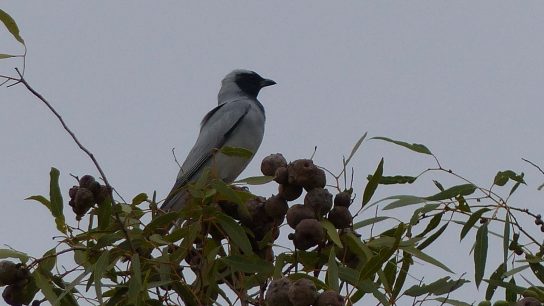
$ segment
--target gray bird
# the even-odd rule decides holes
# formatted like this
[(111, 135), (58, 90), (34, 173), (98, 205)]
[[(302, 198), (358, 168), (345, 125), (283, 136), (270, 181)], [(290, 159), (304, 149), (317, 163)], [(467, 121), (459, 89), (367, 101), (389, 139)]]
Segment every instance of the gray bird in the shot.
[(276, 84), (273, 80), (263, 78), (253, 71), (239, 69), (227, 74), (222, 81), (222, 85), (218, 95), (218, 106), (205, 115), (201, 123), (200, 133), (196, 142), (182, 165), (172, 189), (160, 209), (167, 211), (177, 211), (183, 208), (189, 197), (189, 192), (183, 187), (187, 184), (196, 180), (206, 168), (212, 167), (217, 177), (228, 183), (233, 182), (249, 163), (251, 159), (235, 156), (228, 156), (216, 151), (224, 146), (245, 148), (255, 154), (261, 143), (264, 135), (265, 115), (264, 107), (257, 99), (258, 92), (264, 87)]

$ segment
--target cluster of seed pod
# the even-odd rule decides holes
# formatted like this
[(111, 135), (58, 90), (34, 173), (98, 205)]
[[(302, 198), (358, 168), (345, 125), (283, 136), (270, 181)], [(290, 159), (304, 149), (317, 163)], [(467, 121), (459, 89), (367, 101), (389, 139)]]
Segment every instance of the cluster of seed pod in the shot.
[(24, 289), (25, 285), (29, 282), (31, 276), (29, 271), (25, 266), (21, 264), (17, 264), (11, 261), (5, 260), (0, 261), (0, 286), (8, 286), (3, 290), (2, 296), (5, 302), (9, 305), (22, 305), (24, 302)]
[(76, 219), (79, 221), (86, 214), (88, 210), (96, 204), (100, 205), (110, 194), (110, 190), (105, 185), (101, 185), (92, 175), (84, 175), (79, 180), (79, 186), (73, 186), (69, 191), (70, 200), (69, 204), (76, 215)]
[[(279, 152), (268, 156), (263, 159), (261, 165), (261, 170), (264, 175), (273, 176), (275, 181), (279, 184), (278, 194), (271, 197), (266, 201), (265, 211), (276, 218), (286, 217), (288, 225), (296, 231), (289, 236), (293, 241), (294, 245), (297, 249), (306, 250), (324, 242), (325, 238), (325, 233), (320, 220), (326, 217), (337, 229), (349, 228), (353, 219), (348, 207), (351, 203), (351, 193), (347, 191), (339, 192), (334, 198), (334, 208), (332, 194), (325, 188), (326, 182), (325, 172), (317, 166), (309, 159), (298, 159), (288, 164), (286, 160)], [(304, 189), (306, 193), (303, 204), (295, 204), (290, 207), (286, 202), (297, 200), (302, 194)]]
[(291, 281), (287, 276), (279, 279), (274, 280), (269, 284), (265, 298), (266, 304), (268, 306), (308, 306), (312, 305), (319, 306), (340, 306), (344, 305), (344, 298), (335, 291), (333, 290), (329, 290), (319, 293), (314, 283), (310, 280), (305, 278), (301, 278), (295, 281)]

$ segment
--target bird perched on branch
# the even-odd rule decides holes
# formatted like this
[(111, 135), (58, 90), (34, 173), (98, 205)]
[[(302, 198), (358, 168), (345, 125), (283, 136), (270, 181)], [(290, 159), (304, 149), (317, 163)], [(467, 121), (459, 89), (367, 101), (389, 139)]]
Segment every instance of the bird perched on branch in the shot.
[(194, 181), (202, 174), (204, 169), (212, 167), (217, 177), (228, 183), (233, 182), (249, 163), (252, 159), (238, 156), (231, 156), (223, 154), (219, 150), (224, 147), (236, 147), (246, 149), (255, 154), (261, 143), (264, 134), (265, 116), (264, 106), (256, 99), (259, 91), (264, 87), (276, 84), (273, 80), (263, 78), (253, 71), (239, 69), (231, 72), (224, 77), (218, 96), (218, 106), (213, 109), (205, 115), (201, 123), (200, 133), (196, 142), (182, 165), (172, 189), (160, 209), (167, 211), (176, 211), (181, 210), (189, 199), (189, 192), (183, 187), (187, 184)]

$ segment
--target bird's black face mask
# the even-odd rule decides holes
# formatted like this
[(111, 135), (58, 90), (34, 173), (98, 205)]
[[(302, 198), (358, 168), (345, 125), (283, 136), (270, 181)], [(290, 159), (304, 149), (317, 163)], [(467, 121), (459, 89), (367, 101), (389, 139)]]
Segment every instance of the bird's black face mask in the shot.
[(246, 73), (237, 75), (235, 81), (239, 88), (243, 91), (251, 96), (256, 98), (260, 90), (264, 87), (276, 84), (274, 81), (267, 79), (262, 78), (261, 76), (254, 72)]

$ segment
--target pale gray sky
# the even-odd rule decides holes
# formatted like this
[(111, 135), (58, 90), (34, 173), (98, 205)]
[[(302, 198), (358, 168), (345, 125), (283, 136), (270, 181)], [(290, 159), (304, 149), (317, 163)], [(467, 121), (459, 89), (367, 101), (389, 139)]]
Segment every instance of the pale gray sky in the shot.
[[(544, 67), (544, 3), (539, 1), (510, 2), (506, 1), (347, 1), (343, 2), (315, 1), (264, 2), (250, 1), (162, 1), (47, 2), (43, 1), (3, 1), (1, 6), (17, 20), (28, 48), (26, 79), (54, 105), (83, 142), (97, 157), (112, 183), (127, 199), (140, 192), (157, 192), (162, 199), (169, 190), (178, 170), (170, 151), (175, 146), (178, 158), (182, 160), (196, 139), (200, 118), (215, 105), (221, 77), (235, 68), (248, 68), (276, 81), (279, 85), (264, 89), (259, 96), (267, 111), (266, 135), (257, 156), (242, 176), (259, 175), (260, 158), (280, 151), (290, 160), (309, 156), (317, 145), (316, 163), (337, 172), (343, 154), (348, 154), (354, 142), (364, 133), (426, 144), (445, 165), (487, 187), (497, 170), (511, 169), (526, 172), (529, 185), (513, 201), (538, 212), (543, 195), (535, 190), (544, 178), (520, 159), (524, 157), (544, 165), (542, 135)], [(0, 89), (0, 140), (2, 145), (0, 187), (2, 211), (0, 218), (0, 242), (37, 256), (53, 246), (52, 236), (56, 234), (50, 214), (40, 204), (22, 200), (32, 194), (47, 194), (49, 167), (60, 168), (63, 191), (74, 183), (68, 174), (97, 174), (91, 162), (76, 146), (44, 106), (20, 86)], [(373, 172), (381, 156), (385, 157), (385, 174), (413, 175), (433, 165), (433, 160), (381, 142), (367, 142), (354, 160), (356, 191), (361, 194), (366, 175)], [(473, 269), (469, 242), (457, 254), (458, 228), (450, 241), (445, 241), (432, 253), (472, 281)], [(429, 177), (418, 186), (381, 187), (375, 199), (404, 192), (425, 195), (436, 192)], [(21, 53), (21, 48), (3, 29), (0, 33), (0, 53)], [(0, 74), (12, 74), (19, 61), (1, 60)], [(275, 192), (274, 184), (251, 189), (265, 196)], [(487, 270), (497, 268), (494, 261)]]

